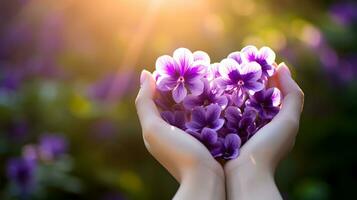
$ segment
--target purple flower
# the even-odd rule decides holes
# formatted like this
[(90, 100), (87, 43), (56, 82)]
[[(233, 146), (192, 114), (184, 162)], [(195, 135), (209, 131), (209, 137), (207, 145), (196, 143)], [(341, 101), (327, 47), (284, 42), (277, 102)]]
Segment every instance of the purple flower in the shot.
[(201, 62), (205, 63), (206, 66), (209, 66), (210, 64), (210, 59), (209, 55), (205, 52), (201, 51), (195, 51), (193, 54), (193, 60), (196, 61), (203, 61)]
[(209, 65), (207, 74), (206, 75), (207, 80), (211, 81), (219, 77), (220, 77), (219, 71), (220, 63), (214, 63), (210, 65)]
[(157, 85), (159, 90), (164, 91), (172, 91), (172, 96), (175, 102), (179, 103), (185, 98), (188, 92), (187, 90), (194, 95), (198, 95), (202, 93), (204, 85), (201, 79), (202, 79), (205, 74), (206, 68), (208, 67), (207, 62), (202, 56), (197, 56), (195, 61), (194, 54), (189, 50), (184, 48), (180, 48), (174, 51), (173, 57), (166, 55), (159, 57), (156, 62), (156, 70), (158, 74), (157, 79)]
[(26, 159), (22, 158), (13, 158), (8, 161), (7, 166), (7, 175), (10, 180), (21, 190), (21, 193), (25, 193), (29, 192), (31, 187), (33, 186), (35, 175), (36, 163)]
[(235, 60), (228, 58), (221, 61), (222, 66), (219, 69), (221, 77), (216, 80), (217, 85), (227, 91), (232, 93), (232, 99), (235, 104), (239, 105), (239, 99), (244, 98), (244, 93), (249, 92), (256, 92), (261, 90), (264, 88), (264, 84), (260, 80), (262, 72), (259, 64), (255, 62), (246, 63), (240, 64), (235, 61)]
[(341, 2), (333, 4), (330, 9), (330, 14), (333, 20), (334, 20), (338, 23), (339, 23), (343, 25), (348, 25), (355, 24), (357, 21), (357, 4), (353, 2)]
[(224, 142), (224, 149), (223, 158), (228, 160), (229, 159), (233, 159), (238, 157), (239, 156), (239, 152), (241, 144), (241, 141), (238, 135), (234, 134), (229, 134), (225, 137)]
[(241, 139), (242, 139), (242, 143), (244, 143), (253, 135), (256, 130), (256, 126), (255, 119), (256, 121), (257, 112), (253, 109), (249, 108), (245, 108), (243, 115), (241, 111), (238, 107), (230, 106), (226, 109), (225, 113), (225, 117), (227, 120), (226, 126), (229, 132), (238, 134)]
[(215, 131), (217, 131), (222, 127), (224, 123), (224, 119), (220, 118), (221, 110), (220, 106), (216, 104), (211, 104), (205, 107), (196, 107), (192, 110), (191, 121), (186, 123), (186, 127), (191, 131), (200, 132), (204, 127), (209, 128)]
[(197, 96), (198, 95), (189, 95), (184, 99), (183, 104), (186, 109), (192, 109), (197, 106), (206, 106), (215, 103), (217, 104), (223, 109), (227, 106), (228, 102), (227, 96), (223, 95), (224, 91), (219, 88), (212, 82), (211, 83), (206, 80), (204, 82), (204, 88), (203, 93)]
[(264, 76), (272, 76), (275, 70), (274, 66), (273, 65), (275, 61), (275, 56), (276, 58), (274, 51), (268, 47), (263, 47), (258, 50), (255, 46), (250, 45), (243, 48), (241, 51), (243, 61), (248, 62), (257, 62), (261, 67)]
[(275, 72), (275, 54), (269, 47), (264, 47), (259, 50), (253, 46), (248, 46), (239, 51), (233, 52), (219, 63), (210, 64), (210, 58), (206, 53), (199, 51), (192, 53), (188, 49), (180, 48), (175, 51), (173, 57), (167, 56), (161, 56), (156, 62), (156, 69), (153, 74), (157, 87), (155, 102), (161, 112), (161, 116), (166, 122), (183, 130), (201, 142), (209, 151), (214, 158), (222, 158), (227, 160), (237, 158), (240, 152), (240, 147), (246, 143), (260, 128), (271, 121), (280, 108), (280, 92), (274, 88), (266, 89), (269, 79)]
[(23, 146), (22, 151), (22, 156), (24, 159), (32, 162), (36, 162), (38, 159), (38, 154), (37, 147), (35, 146), (36, 145), (31, 144)]
[(230, 58), (234, 60), (239, 64), (242, 64), (243, 60), (242, 61), (242, 56), (241, 52), (237, 51), (235, 52), (233, 52), (228, 55), (227, 58)]
[(19, 70), (3, 70), (5, 71), (1, 71), (0, 78), (0, 89), (4, 89), (6, 91), (13, 91), (17, 90), (20, 86), (23, 80), (23, 72)]
[(246, 106), (252, 107), (252, 108), (256, 109), (259, 114), (259, 117), (270, 120), (279, 112), (280, 108), (279, 106), (281, 102), (281, 94), (278, 88), (269, 88), (269, 89), (263, 90), (259, 92), (257, 92), (253, 95), (249, 97), (249, 98), (246, 102)]
[(223, 146), (221, 141), (219, 141), (218, 135), (216, 131), (210, 128), (204, 127), (201, 132), (191, 131), (193, 130), (187, 130), (187, 132), (203, 143), (210, 151), (213, 157), (217, 157), (221, 156), (223, 151), (222, 148)]
[(235, 106), (241, 107), (243, 105), (247, 98), (247, 94), (242, 90), (232, 90), (234, 91), (227, 92), (227, 97), (229, 98), (230, 102), (233, 102)]
[(168, 110), (172, 111), (179, 110), (183, 110), (183, 106), (182, 105), (177, 103), (173, 100), (172, 95), (170, 92), (166, 91), (162, 91), (158, 90), (157, 93), (157, 98), (154, 100), (157, 106), (162, 110)]
[(171, 125), (172, 125), (181, 129), (184, 130), (186, 129), (185, 124), (185, 111), (181, 111), (177, 110), (175, 111), (165, 111), (161, 112), (161, 115), (163, 119)]
[(64, 137), (59, 135), (46, 134), (42, 136), (39, 143), (39, 151), (42, 158), (46, 160), (53, 160), (58, 158), (64, 154), (66, 153), (68, 145), (67, 141)]

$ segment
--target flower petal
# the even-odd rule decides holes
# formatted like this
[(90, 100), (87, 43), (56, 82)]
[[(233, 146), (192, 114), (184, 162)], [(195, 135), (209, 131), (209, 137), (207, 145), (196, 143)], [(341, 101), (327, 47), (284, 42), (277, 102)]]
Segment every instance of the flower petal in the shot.
[(186, 122), (185, 115), (185, 111), (176, 111), (174, 112), (175, 126), (183, 130), (185, 129), (185, 120)]
[(186, 109), (192, 109), (197, 106), (201, 106), (203, 105), (200, 105), (204, 103), (202, 102), (201, 101), (196, 95), (189, 95), (183, 100), (183, 104)]
[(248, 62), (255, 61), (256, 57), (258, 53), (258, 49), (254, 46), (253, 45), (249, 45), (245, 47), (241, 50), (242, 56), (243, 61)]
[(232, 101), (236, 106), (241, 107), (243, 105), (246, 99), (246, 95), (247, 97), (246, 93), (245, 93), (241, 90), (236, 90), (232, 93), (231, 98)]
[(220, 65), (220, 63), (215, 63), (211, 64), (208, 68), (207, 78), (208, 80), (212, 80), (218, 77), (219, 77), (219, 70), (218, 72)]
[(195, 107), (192, 111), (191, 120), (200, 124), (202, 124), (202, 126), (204, 126), (206, 121), (206, 113), (204, 108), (200, 106)]
[(233, 106), (229, 106), (225, 111), (225, 118), (226, 118), (228, 122), (238, 124), (242, 116), (241, 110), (237, 107)]
[(209, 65), (207, 65), (202, 61), (196, 61), (188, 68), (186, 70), (185, 75), (184, 73), (185, 79), (190, 79), (201, 78), (205, 76), (207, 72), (208, 68)]
[(226, 96), (224, 95), (220, 96), (216, 97), (217, 98), (213, 101), (216, 103), (222, 108), (220, 109), (225, 109), (228, 104), (228, 100)]
[(256, 125), (257, 124), (254, 123), (250, 124), (247, 128), (247, 130), (246, 130), (249, 136), (255, 135), (254, 134), (256, 131), (257, 130)]
[(244, 86), (245, 88), (254, 92), (261, 91), (263, 88), (264, 90), (264, 84), (260, 82), (256, 81), (249, 81), (247, 82), (246, 82)]
[(259, 55), (260, 59), (265, 59), (268, 64), (273, 64), (275, 61), (276, 56), (274, 52), (271, 48), (264, 46), (266, 47), (262, 47), (259, 51)]
[(269, 120), (273, 118), (279, 111), (280, 110), (279, 107), (275, 107), (271, 106), (272, 107), (267, 107), (261, 111), (263, 111), (261, 118), (262, 117), (263, 119), (267, 119)]
[(230, 79), (222, 78), (224, 77), (220, 77), (216, 79), (215, 78), (214, 83), (221, 89), (226, 89), (227, 85), (231, 84), (231, 83)]
[(227, 59), (223, 59), (220, 64), (222, 65), (218, 68), (220, 74), (223, 78), (228, 79), (229, 79), (229, 75), (232, 71), (236, 71), (238, 69), (239, 65), (236, 61), (230, 58), (225, 58)]
[(171, 111), (163, 111), (162, 113), (161, 111), (161, 116), (165, 121), (171, 125), (174, 125), (174, 120), (175, 122), (174, 115)]
[(196, 132), (201, 130), (202, 129), (202, 125), (200, 123), (193, 121), (189, 121), (191, 122), (187, 122), (185, 125), (187, 129), (187, 130), (194, 131)]
[(235, 52), (233, 52), (229, 54), (227, 58), (230, 58), (234, 60), (238, 63), (241, 64), (242, 62), (241, 52), (237, 51)]
[(209, 149), (211, 153), (212, 156), (216, 158), (217, 157), (219, 157), (223, 155), (224, 149), (223, 140), (222, 142), (219, 138), (218, 140), (215, 144), (211, 145)]
[(201, 134), (196, 131), (190, 130), (192, 129), (187, 129), (186, 132), (187, 133), (191, 135), (197, 139), (198, 140), (202, 139), (201, 138)]
[(157, 81), (156, 84), (157, 82), (157, 88), (162, 91), (168, 91), (174, 89), (177, 84), (177, 80), (171, 77), (165, 76), (160, 76)]
[(211, 64), (210, 63), (210, 58), (208, 54), (206, 52), (202, 51), (195, 51), (193, 54), (193, 59), (194, 61), (198, 61), (198, 60), (202, 61), (207, 65)]
[(248, 127), (252, 124), (254, 124), (255, 118), (256, 117), (247, 116), (243, 115), (243, 116), (239, 123), (239, 127), (244, 130), (246, 131)]
[(281, 93), (279, 89), (274, 87), (275, 88), (269, 88), (274, 90), (273, 91), (273, 92), (271, 96), (272, 104), (274, 106), (279, 106), (281, 102)]
[(217, 104), (211, 104), (206, 107), (206, 110), (207, 108), (205, 115), (206, 113), (206, 117), (205, 117), (207, 122), (212, 122), (216, 120), (220, 117), (221, 111), (221, 109), (219, 105)]
[(179, 70), (181, 74), (184, 74), (185, 72), (190, 66), (193, 62), (193, 56), (191, 51), (185, 48), (179, 48), (174, 51), (173, 56), (174, 59), (178, 65)]
[(178, 103), (182, 102), (185, 97), (186, 97), (187, 93), (187, 92), (186, 88), (185, 88), (183, 83), (178, 84), (175, 88), (174, 88), (172, 92), (172, 96), (175, 102)]
[(204, 144), (211, 145), (215, 144), (217, 142), (218, 136), (217, 132), (209, 128), (203, 128), (202, 132), (201, 133), (201, 140)]
[(176, 66), (175, 62), (172, 57), (167, 55), (162, 55), (164, 56), (160, 56), (156, 61), (156, 65), (155, 63), (156, 69), (157, 74), (162, 75), (166, 75), (171, 76), (175, 75), (176, 71)]
[(225, 149), (225, 151), (226, 149), (224, 158), (227, 159), (233, 159), (237, 157), (238, 157), (239, 153), (239, 149), (241, 144), (241, 140), (238, 135), (234, 134), (228, 134), (225, 138), (224, 143)]
[(204, 85), (203, 94), (206, 95), (210, 94), (213, 89), (214, 91), (213, 85), (212, 87), (212, 82), (210, 82), (206, 79), (202, 79), (202, 81)]
[(212, 124), (211, 129), (212, 127), (212, 129), (217, 131), (223, 127), (225, 120), (223, 119), (218, 119), (212, 122)]
[(267, 77), (273, 76), (273, 75), (275, 71), (275, 69), (273, 65), (266, 64), (266, 66), (265, 64), (263, 69), (262, 67), (262, 69), (264, 73), (264, 75), (269, 76)]
[(198, 79), (193, 79), (195, 80), (188, 80), (190, 81), (186, 82), (186, 85), (190, 91), (193, 95), (198, 95), (202, 94), (202, 93), (204, 89), (204, 84), (202, 80)]
[[(258, 63), (254, 62), (249, 62), (251, 63), (245, 63), (239, 66), (238, 69), (238, 70), (242, 76), (246, 75), (250, 75), (247, 78), (251, 80), (257, 80), (261, 77), (262, 73), (262, 71), (261, 67)], [(248, 80), (243, 80), (246, 81)]]

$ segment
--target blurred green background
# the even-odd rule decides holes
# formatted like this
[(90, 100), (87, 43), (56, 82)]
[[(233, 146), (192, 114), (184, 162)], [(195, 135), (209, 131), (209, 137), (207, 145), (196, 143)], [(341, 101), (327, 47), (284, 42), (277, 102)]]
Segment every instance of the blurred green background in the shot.
[(153, 71), (156, 58), (163, 54), (170, 54), (178, 47), (207, 51), (215, 63), (233, 51), (239, 50), (245, 45), (270, 46), (277, 54), (277, 62), (285, 62), (291, 67), (293, 75), (305, 93), (305, 107), (295, 148), (277, 170), (277, 183), (285, 199), (321, 200), (328, 199), (352, 199), (357, 185), (357, 159), (355, 145), (357, 138), (356, 126), (357, 118), (357, 4), (352, 1), (268, 0), (103, 0), (63, 0), (59, 1), (37, 0), (1, 0), (0, 5), (0, 199), (103, 199), (108, 200), (171, 199), (179, 185), (147, 152), (142, 141), (141, 132), (134, 105), (134, 101), (139, 85), (139, 74), (143, 68)]

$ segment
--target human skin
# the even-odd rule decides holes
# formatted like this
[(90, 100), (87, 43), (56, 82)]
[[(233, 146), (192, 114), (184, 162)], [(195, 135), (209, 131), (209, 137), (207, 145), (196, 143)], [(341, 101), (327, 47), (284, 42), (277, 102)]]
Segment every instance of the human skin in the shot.
[(270, 85), (277, 87), (281, 90), (283, 97), (282, 107), (279, 113), (273, 120), (258, 131), (241, 149), (240, 155), (237, 159), (231, 160), (224, 164), (224, 167), (213, 158), (210, 153), (204, 145), (190, 135), (179, 129), (166, 123), (161, 117), (157, 108), (153, 100), (155, 93), (155, 81), (150, 72), (144, 70), (141, 75), (141, 88), (136, 100), (136, 105), (139, 118), (142, 127), (142, 131), (145, 145), (150, 153), (159, 161), (180, 184), (180, 186), (173, 199), (203, 199), (207, 200), (214, 199), (237, 199), (245, 199), (249, 200), (260, 199), (282, 199), (274, 180), (274, 175), (275, 169), (281, 159), (290, 151), (293, 146), (298, 129), (300, 116), (303, 105), (303, 93), (296, 83), (291, 77), (291, 73), (286, 65), (283, 63), (276, 67), (277, 73), (271, 78)]
[(136, 105), (139, 118), (141, 124), (144, 142), (148, 150), (168, 171), (180, 184), (179, 188), (173, 199), (198, 200), (225, 199), (225, 185), (224, 172), (222, 167), (211, 155), (205, 146), (193, 137), (182, 130), (168, 124), (162, 119), (156, 106), (153, 100), (156, 91), (154, 78), (148, 71), (144, 70), (141, 75), (141, 88), (136, 99)]
[(287, 155), (294, 145), (295, 139), (298, 132), (300, 117), (303, 106), (304, 98), (303, 92), (292, 78), (288, 67), (282, 62), (276, 69), (277, 71), (269, 83), (272, 86), (278, 87), (281, 91), (283, 96), (283, 100), (281, 109), (271, 122), (263, 127), (242, 147), (238, 158), (229, 161), (225, 164), (224, 168), (226, 180), (227, 195), (227, 199), (254, 200), (258, 199), (273, 200), (282, 199), (274, 180), (275, 169), (282, 158)]

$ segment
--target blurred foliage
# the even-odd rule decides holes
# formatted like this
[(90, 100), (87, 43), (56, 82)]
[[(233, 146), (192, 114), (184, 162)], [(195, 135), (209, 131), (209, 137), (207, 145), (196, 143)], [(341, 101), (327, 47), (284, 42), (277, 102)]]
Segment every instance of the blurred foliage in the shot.
[[(279, 61), (283, 61), (292, 67), (293, 74), (305, 93), (306, 101), (299, 134), (293, 151), (277, 170), (277, 184), (286, 199), (320, 200), (329, 199), (350, 199), (356, 186), (356, 160), (354, 144), (357, 139), (355, 124), (357, 120), (357, 4), (352, 1), (264, 0), (199, 0), (195, 1), (183, 0), (75, 0), (50, 1), (42, 0), (2, 0), (0, 6), (0, 199), (170, 199), (179, 185), (149, 154), (144, 147), (134, 105), (135, 96), (139, 86), (139, 72), (144, 68), (153, 71), (156, 58), (162, 54), (171, 54), (173, 50), (181, 46), (194, 50), (205, 50), (216, 63), (230, 52), (238, 50), (245, 45), (269, 46), (275, 50)], [(69, 145), (67, 151), (58, 158), (48, 161), (35, 150), (36, 168), (31, 177), (35, 179), (30, 191), (20, 192), (13, 176), (9, 175), (9, 159), (14, 158), (29, 158), (24, 146), (33, 145), (40, 149), (41, 139), (45, 133), (64, 136)]]

